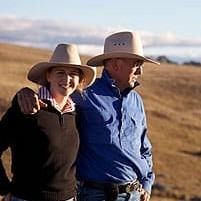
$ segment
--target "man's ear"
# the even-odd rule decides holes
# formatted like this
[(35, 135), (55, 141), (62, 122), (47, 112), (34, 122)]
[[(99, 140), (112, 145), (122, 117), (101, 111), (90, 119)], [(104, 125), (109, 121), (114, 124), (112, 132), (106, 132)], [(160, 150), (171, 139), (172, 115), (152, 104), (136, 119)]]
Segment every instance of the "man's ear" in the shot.
[(114, 71), (118, 71), (119, 67), (118, 63), (118, 59), (112, 58), (111, 61), (111, 65)]

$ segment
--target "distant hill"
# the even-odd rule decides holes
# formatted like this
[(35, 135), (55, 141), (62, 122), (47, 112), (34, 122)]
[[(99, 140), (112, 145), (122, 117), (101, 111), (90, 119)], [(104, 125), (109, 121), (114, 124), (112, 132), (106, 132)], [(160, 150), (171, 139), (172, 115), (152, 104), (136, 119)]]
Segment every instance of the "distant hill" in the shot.
[[(147, 112), (148, 134), (153, 146), (154, 170), (156, 173), (156, 181), (153, 190), (153, 201), (160, 200), (160, 201), (201, 199), (201, 109), (201, 68), (194, 67), (189, 65), (163, 64), (159, 67), (149, 64), (145, 64), (144, 71), (144, 75), (139, 80), (141, 84), (136, 90), (140, 93), (143, 98), (146, 112)], [(50, 51), (32, 48), (23, 47), (0, 43), (0, 72), (1, 76), (0, 83), (0, 115), (2, 116), (5, 111), (9, 106), (12, 98), (19, 89), (24, 86), (28, 86), (36, 89), (37, 87), (26, 79), (27, 70), (34, 64), (41, 61), (48, 61), (51, 54)], [(9, 150), (4, 156), (6, 165), (9, 166)], [(88, 56), (81, 56), (83, 63), (86, 63)], [(98, 68), (99, 74), (102, 68)]]

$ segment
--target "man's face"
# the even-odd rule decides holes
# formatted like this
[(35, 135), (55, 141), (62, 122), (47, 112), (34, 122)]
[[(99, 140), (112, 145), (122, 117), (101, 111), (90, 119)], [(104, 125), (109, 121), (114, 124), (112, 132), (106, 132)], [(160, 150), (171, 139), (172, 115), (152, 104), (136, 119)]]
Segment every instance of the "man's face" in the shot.
[(134, 87), (134, 85), (138, 77), (138, 76), (142, 75), (143, 71), (143, 61), (141, 61), (134, 59), (121, 58), (117, 58), (115, 59), (116, 67), (116, 80), (117, 84), (121, 91), (127, 88)]

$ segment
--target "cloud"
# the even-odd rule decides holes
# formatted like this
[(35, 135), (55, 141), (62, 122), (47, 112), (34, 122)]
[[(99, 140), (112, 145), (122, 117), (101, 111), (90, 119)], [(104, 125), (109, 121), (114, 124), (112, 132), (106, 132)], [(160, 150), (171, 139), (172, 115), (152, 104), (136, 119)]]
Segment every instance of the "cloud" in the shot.
[(201, 47), (201, 38), (191, 38), (193, 39), (178, 37), (176, 36), (171, 32), (170, 31), (160, 35), (155, 33), (146, 32), (142, 31), (141, 33), (142, 35), (142, 39), (144, 43), (143, 43), (145, 47), (182, 47)]
[[(77, 24), (70, 22), (62, 20), (50, 20), (28, 19), (18, 18), (14, 16), (8, 15), (0, 15), (0, 40), (11, 43), (16, 44), (27, 46), (43, 48), (49, 49), (53, 49), (59, 43), (73, 43), (78, 45), (79, 50), (81, 54), (94, 55), (99, 54), (103, 52), (103, 45), (105, 37), (110, 34), (114, 32), (121, 31), (126, 29), (122, 27), (113, 27), (106, 30), (106, 29), (100, 27), (92, 26), (86, 26), (81, 24)], [(153, 55), (158, 56), (162, 54), (164, 55), (186, 57), (192, 58), (200, 60), (201, 56), (201, 38), (191, 38), (193, 39), (177, 37), (171, 32), (160, 34), (153, 33), (148, 31), (141, 30), (140, 33), (144, 47), (146, 53)]]
[(0, 25), (1, 29), (0, 32), (0, 39), (3, 41), (7, 41), (20, 44), (31, 44), (37, 47), (50, 48), (59, 42), (68, 43), (73, 43), (82, 45), (86, 44), (91, 45), (102, 45), (104, 37), (105, 37), (104, 30), (99, 29), (95, 27), (88, 27), (81, 25), (73, 24), (65, 21), (53, 20), (43, 20), (21, 19), (17, 18), (14, 16), (0, 16)]

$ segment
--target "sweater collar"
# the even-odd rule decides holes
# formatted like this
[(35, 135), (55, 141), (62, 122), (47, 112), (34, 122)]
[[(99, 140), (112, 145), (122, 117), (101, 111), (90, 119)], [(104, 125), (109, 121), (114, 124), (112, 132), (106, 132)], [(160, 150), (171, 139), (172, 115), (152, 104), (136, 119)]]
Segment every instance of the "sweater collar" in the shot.
[(55, 100), (51, 95), (48, 89), (44, 86), (43, 86), (39, 88), (38, 95), (40, 99), (46, 100), (50, 101), (51, 105), (60, 112), (63, 113), (71, 112), (75, 111), (75, 105), (71, 98), (69, 97), (66, 103), (66, 104), (62, 110), (60, 109)]

